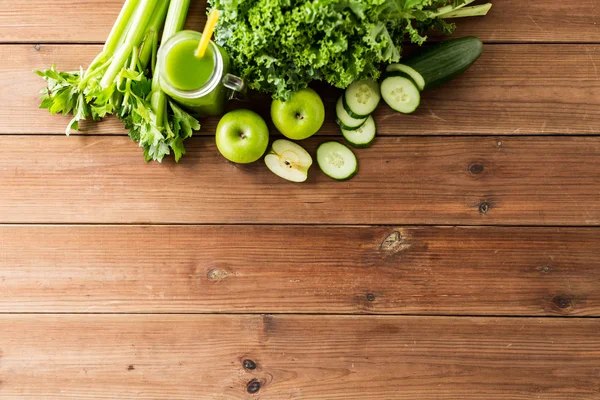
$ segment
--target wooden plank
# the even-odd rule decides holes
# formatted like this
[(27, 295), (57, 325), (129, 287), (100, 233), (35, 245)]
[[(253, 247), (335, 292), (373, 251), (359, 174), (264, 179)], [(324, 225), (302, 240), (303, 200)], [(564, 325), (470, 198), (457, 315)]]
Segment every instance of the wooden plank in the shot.
[[(418, 135), (541, 134), (600, 134), (600, 82), (594, 65), (600, 65), (600, 47), (593, 45), (490, 45), (485, 48), (484, 56), (466, 74), (445, 86), (424, 94), (421, 107), (411, 116), (396, 113), (383, 104), (379, 107), (376, 116), (379, 135)], [(100, 46), (42, 46), (21, 45), (17, 46), (0, 46), (0, 134), (38, 134), (43, 133), (62, 134), (70, 118), (50, 115), (39, 107), (38, 94), (44, 82), (30, 71), (46, 68), (55, 63), (59, 69), (73, 70), (87, 64), (99, 50)], [(340, 132), (334, 121), (334, 110), (339, 91), (320, 86), (319, 90), (327, 103), (328, 119), (321, 132), (326, 135)], [(125, 134), (119, 121), (110, 119), (98, 124), (91, 122), (83, 126), (82, 133)], [(236, 103), (233, 107), (249, 107), (259, 112), (270, 122), (269, 101), (265, 95), (258, 101)], [(213, 135), (219, 118), (204, 119), (202, 134)], [(540, 65), (539, 60), (553, 60)]]
[[(39, 109), (40, 101), (39, 91), (45, 87), (44, 82), (40, 77), (33, 73), (34, 70), (50, 68), (54, 64), (61, 70), (78, 70), (80, 66), (86, 67), (100, 50), (102, 46), (41, 46), (26, 45), (22, 46), (0, 46), (0, 133), (16, 133), (20, 134), (37, 133), (45, 133), (64, 134), (67, 125), (71, 117), (51, 116), (47, 110)], [(90, 122), (83, 122), (81, 131), (90, 134), (127, 134), (117, 119), (110, 118), (100, 123)]]
[(480, 58), (466, 73), (444, 86), (423, 93), (421, 105), (414, 114), (407, 116), (395, 112), (383, 105), (378, 108), (375, 118), (384, 133), (417, 135), (428, 134), (444, 135), (449, 134), (541, 135), (556, 134), (600, 134), (600, 81), (596, 65), (600, 65), (600, 45), (488, 45)]
[[(500, 0), (492, 2), (494, 6), (487, 17), (462, 19), (458, 22), (457, 36), (476, 35), (489, 42), (597, 42), (600, 35), (600, 10), (593, 1), (585, 2), (566, 2), (559, 0), (546, 0), (542, 2), (525, 2), (521, 0)], [(7, 0), (0, 0), (0, 42), (57, 43), (63, 42), (76, 43), (99, 43), (105, 40), (123, 2), (122, 0), (106, 0), (99, 6), (98, 2), (91, 0), (56, 0), (51, 3), (40, 0), (31, 0), (27, 2)], [(204, 26), (206, 1), (193, 1), (187, 28), (199, 30)]]
[(572, 42), (579, 43), (592, 42), (597, 43), (600, 36), (600, 8), (595, 0), (572, 2), (562, 2), (558, 0), (530, 1), (516, 0), (488, 0), (493, 3), (492, 9), (485, 18), (470, 18), (456, 21), (458, 28), (456, 32), (456, 36), (478, 36), (487, 42), (503, 43), (508, 42), (554, 42), (567, 43)]
[[(598, 398), (600, 383), (600, 319), (458, 318), (426, 317), (261, 316), (233, 315), (228, 316), (82, 315), (4, 315), (0, 317), (1, 378), (0, 395), (12, 399), (144, 399), (262, 399), (472, 399), (521, 400), (537, 398), (556, 400)], [(243, 368), (244, 360), (253, 361), (255, 369)]]
[(2, 252), (0, 259), (0, 312), (92, 312), (96, 313), (125, 312), (166, 312), (341, 313), (481, 315), (600, 315), (600, 231), (596, 229), (385, 227), (208, 226), (4, 226), (0, 228)]
[[(3, 155), (0, 159), (0, 223), (7, 223), (271, 223), (326, 224), (546, 225), (600, 226), (600, 202), (598, 198), (600, 183), (600, 137), (524, 137), (520, 138), (464, 137), (438, 138), (418, 137), (380, 138), (372, 148), (357, 151), (360, 167), (358, 175), (348, 182), (334, 182), (313, 166), (306, 183), (299, 185), (285, 181), (268, 171), (262, 161), (243, 167), (228, 163), (217, 151), (212, 138), (196, 138), (189, 141), (187, 158), (179, 166), (168, 160), (164, 165), (145, 163), (139, 148), (126, 137), (2, 136), (0, 140)], [(306, 147), (314, 156), (316, 146), (323, 140), (311, 139), (305, 142)]]
[[(20, 1), (0, 0), (0, 43), (104, 43), (122, 7), (124, 0), (106, 0), (101, 3), (93, 0), (56, 0), (50, 3), (43, 0), (32, 0), (26, 3)], [(206, 0), (195, 0), (190, 2), (190, 9), (186, 29), (201, 30), (206, 19), (205, 14)]]

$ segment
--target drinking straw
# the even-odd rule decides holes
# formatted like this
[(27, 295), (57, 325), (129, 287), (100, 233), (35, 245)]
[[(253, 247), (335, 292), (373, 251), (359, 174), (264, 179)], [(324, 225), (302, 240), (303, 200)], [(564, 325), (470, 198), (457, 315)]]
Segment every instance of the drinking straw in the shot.
[(213, 9), (209, 15), (200, 42), (195, 54), (196, 58), (200, 58), (204, 57), (220, 15), (219, 10)]

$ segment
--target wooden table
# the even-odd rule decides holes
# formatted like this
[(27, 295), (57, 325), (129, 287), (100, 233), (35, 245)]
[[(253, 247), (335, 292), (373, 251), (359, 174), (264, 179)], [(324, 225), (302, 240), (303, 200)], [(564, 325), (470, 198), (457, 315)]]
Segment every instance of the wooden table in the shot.
[[(350, 182), (335, 184), (313, 167), (308, 184), (295, 186), (272, 175), (261, 163), (243, 168), (228, 163), (216, 152), (213, 136), (216, 120), (204, 120), (201, 134), (188, 142), (189, 153), (182, 163), (147, 164), (116, 120), (86, 125), (80, 135), (64, 137), (65, 120), (38, 109), (37, 93), (44, 83), (30, 71), (56, 63), (60, 69), (73, 69), (92, 61), (117, 14), (122, 1), (0, 0), (0, 383), (0, 399), (262, 399), (600, 399), (600, 221), (600, 4), (595, 0), (575, 2), (560, 0), (496, 0), (488, 18), (459, 21), (458, 35), (476, 34), (486, 42), (484, 54), (470, 72), (446, 86), (426, 94), (416, 115), (403, 116), (381, 106), (376, 116), (380, 136), (373, 148), (358, 152), (361, 172)], [(324, 136), (339, 136), (330, 115), (319, 137), (306, 141), (311, 152)], [(203, 4), (194, 4), (189, 26), (198, 29), (202, 24)], [(323, 92), (331, 115), (336, 92)]]

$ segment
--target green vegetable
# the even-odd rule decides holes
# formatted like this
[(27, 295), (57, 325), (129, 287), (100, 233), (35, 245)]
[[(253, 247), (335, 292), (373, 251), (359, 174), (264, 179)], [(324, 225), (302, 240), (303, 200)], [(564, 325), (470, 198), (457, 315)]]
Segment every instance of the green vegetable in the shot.
[(365, 148), (370, 147), (373, 143), (375, 139), (376, 135), (376, 125), (374, 120), (372, 116), (369, 116), (363, 125), (356, 129), (350, 130), (342, 128), (341, 129), (342, 134), (348, 143), (354, 147), (359, 148)]
[(354, 130), (359, 128), (366, 122), (366, 118), (359, 119), (351, 117), (345, 109), (343, 105), (343, 94), (338, 100), (336, 104), (336, 120), (337, 124), (342, 128), (340, 129)]
[(381, 99), (380, 90), (378, 83), (369, 79), (366, 79), (354, 82), (347, 88), (342, 97), (343, 107), (352, 118), (367, 118), (377, 107)]
[(417, 71), (410, 67), (406, 65), (396, 63), (398, 64), (391, 64), (386, 67), (386, 72), (401, 72), (410, 77), (410, 79), (414, 81), (420, 91), (424, 90), (425, 86), (425, 81), (422, 75)]
[(378, 79), (380, 63), (399, 62), (404, 39), (407, 35), (413, 43), (422, 44), (427, 38), (424, 33), (433, 28), (449, 33), (454, 30), (454, 25), (447, 23), (442, 19), (486, 14), (490, 5), (466, 7), (475, 0), (232, 0), (209, 0), (209, 4), (223, 12), (215, 33), (216, 42), (224, 47), (232, 58), (236, 70), (247, 82), (252, 89), (273, 94), (274, 98), (287, 99), (293, 93), (305, 87), (313, 80), (322, 80), (340, 88), (345, 88), (355, 81), (367, 78)]
[(57, 72), (54, 66), (44, 71), (35, 71), (47, 81), (47, 88), (43, 89), (41, 107), (49, 110), (51, 114), (61, 113), (65, 115), (72, 113), (74, 117), (67, 126), (66, 133), (79, 129), (79, 121), (90, 118), (98, 120), (112, 114), (123, 120), (130, 133), (130, 137), (143, 147), (146, 160), (160, 161), (173, 150), (177, 162), (185, 152), (183, 141), (192, 135), (192, 131), (200, 128), (197, 120), (172, 103), (169, 114), (164, 108), (160, 125), (150, 102), (153, 85), (149, 64), (156, 77), (155, 63), (158, 45), (158, 33), (163, 27), (168, 10), (169, 15), (164, 31), (169, 32), (181, 29), (181, 22), (187, 15), (189, 0), (126, 0), (101, 52), (85, 71), (81, 68), (76, 72)]
[(326, 175), (335, 180), (342, 181), (352, 178), (358, 171), (358, 161), (354, 153), (346, 146), (338, 142), (332, 141), (321, 143), (318, 147), (316, 153), (317, 162), (320, 168)]
[[(132, 140), (139, 142), (144, 149), (144, 154), (147, 161), (153, 160), (160, 161), (167, 155), (173, 152), (175, 160), (179, 161), (186, 152), (184, 144), (185, 139), (191, 137), (194, 131), (200, 130), (200, 124), (195, 118), (171, 101), (167, 97), (160, 87), (159, 78), (160, 65), (156, 65), (153, 72), (154, 79), (144, 81), (141, 101), (136, 101), (137, 107), (123, 118), (130, 133)], [(162, 37), (163, 43), (176, 33), (182, 29), (189, 9), (190, 0), (171, 0)], [(153, 44), (152, 59), (156, 61), (158, 29), (153, 34), (155, 40)]]
[(467, 70), (480, 56), (483, 50), (483, 44), (479, 38), (475, 37), (464, 37), (445, 41), (403, 61), (406, 67), (415, 72), (422, 77), (424, 85), (420, 90), (426, 90), (440, 85), (448, 81)]
[(420, 91), (416, 84), (411, 77), (404, 73), (399, 71), (389, 73), (383, 80), (381, 84), (381, 95), (385, 102), (394, 110), (405, 114), (409, 114), (415, 111), (420, 104)]
[(420, 103), (420, 92), (441, 85), (462, 73), (476, 61), (482, 53), (483, 47), (481, 40), (475, 37), (466, 37), (446, 41), (430, 48), (404, 61), (405, 64), (392, 64), (386, 67), (387, 73), (381, 84), (381, 93), (384, 100), (391, 108), (399, 112), (408, 114), (414, 112)]

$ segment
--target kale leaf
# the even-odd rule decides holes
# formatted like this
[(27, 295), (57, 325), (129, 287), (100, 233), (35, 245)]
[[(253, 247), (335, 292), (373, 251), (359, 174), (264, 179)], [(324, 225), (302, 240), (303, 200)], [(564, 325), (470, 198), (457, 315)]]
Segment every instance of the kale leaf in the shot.
[(406, 37), (420, 45), (427, 40), (425, 33), (434, 27), (450, 34), (455, 26), (442, 21), (443, 13), (456, 12), (472, 0), (209, 0), (212, 7), (220, 10), (222, 14), (215, 33), (216, 42), (225, 48), (232, 58), (235, 70), (247, 83), (251, 89), (272, 94), (274, 98), (286, 99), (293, 92), (306, 87), (312, 80), (321, 80), (339, 88), (345, 88), (357, 79), (378, 78), (381, 64), (397, 62), (401, 58), (402, 45)]

